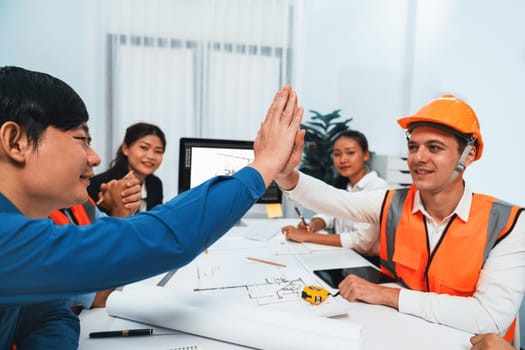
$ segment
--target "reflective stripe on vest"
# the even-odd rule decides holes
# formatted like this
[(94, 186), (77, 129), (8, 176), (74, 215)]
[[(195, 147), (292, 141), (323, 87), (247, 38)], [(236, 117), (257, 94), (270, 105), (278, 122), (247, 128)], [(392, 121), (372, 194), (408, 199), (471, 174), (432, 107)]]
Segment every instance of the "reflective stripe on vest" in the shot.
[[(469, 282), (460, 281), (460, 290), (455, 290), (454, 295), (471, 295), (466, 290), (474, 291), (478, 275), (492, 248), (508, 233), (515, 221), (520, 208), (497, 200), (489, 196), (477, 194), (473, 195), (469, 222), (464, 223), (461, 219), (454, 216), (436, 246), (434, 252), (429, 252), (427, 235), (425, 231), (425, 219), (420, 212), (412, 214), (413, 203), (416, 191), (412, 185), (412, 187), (390, 191), (385, 198), (381, 226), (381, 246), (380, 251), (382, 267), (391, 274), (405, 282), (409, 288), (420, 290), (451, 293), (450, 286), (443, 292), (441, 285), (443, 281), (439, 280), (432, 281), (432, 278), (440, 278), (443, 274), (442, 268), (456, 264), (455, 274), (469, 274)], [(468, 251), (458, 252), (456, 247), (468, 247), (469, 260), (476, 259), (480, 260), (471, 264), (466, 264), (463, 258)], [(405, 251), (414, 257), (402, 256), (401, 251)], [(400, 268), (399, 263), (405, 264), (407, 268)], [(437, 258), (439, 266), (432, 265)], [(403, 230), (398, 230), (399, 224), (403, 225)], [(425, 279), (430, 279), (429, 283), (422, 283)], [(446, 271), (446, 275), (451, 275), (451, 271)], [(483, 233), (483, 238), (478, 236)], [(455, 282), (453, 277), (450, 281)]]
[[(398, 226), (401, 217), (403, 205), (409, 190), (409, 188), (403, 188), (401, 189), (388, 191), (385, 197), (382, 210), (381, 219), (381, 236), (383, 232), (394, 232)], [(384, 258), (383, 254), (380, 254), (380, 264), (383, 270), (394, 277), (395, 275), (395, 263), (393, 262), (393, 258), (395, 234), (387, 234), (386, 237), (382, 237), (381, 240), (385, 239), (385, 245), (381, 244), (380, 250), (383, 250), (383, 246), (386, 250), (386, 258)], [(385, 215), (387, 213), (386, 220), (383, 220)], [(383, 222), (386, 226), (383, 230)]]
[[(508, 204), (486, 195), (473, 194), (468, 223), (464, 222), (454, 214), (450, 220), (434, 250), (430, 253), (425, 219), (421, 212), (412, 213), (416, 189), (412, 187), (388, 191), (385, 197), (381, 214), (380, 233), (380, 247), (381, 269), (394, 277), (406, 287), (411, 289), (460, 296), (472, 296), (475, 292), (480, 272), (490, 252), (512, 229), (522, 208)], [(511, 325), (505, 339), (511, 339), (514, 329)]]

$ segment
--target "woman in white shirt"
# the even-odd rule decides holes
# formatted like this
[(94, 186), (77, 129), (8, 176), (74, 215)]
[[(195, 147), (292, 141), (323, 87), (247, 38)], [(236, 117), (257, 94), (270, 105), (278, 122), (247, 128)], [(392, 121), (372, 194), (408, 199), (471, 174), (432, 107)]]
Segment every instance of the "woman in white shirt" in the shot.
[[(302, 221), (296, 226), (286, 226), (282, 228), (287, 240), (299, 242), (311, 242), (321, 244), (344, 247), (355, 250), (359, 253), (365, 255), (379, 255), (378, 234), (379, 230), (376, 224), (360, 223), (320, 214), (313, 217), (306, 227)], [(370, 157), (367, 138), (360, 131), (350, 130), (340, 134), (333, 143), (333, 163), (336, 170), (339, 175), (335, 182), (334, 186), (352, 191), (360, 191), (389, 188), (387, 182), (378, 176), (375, 171), (368, 171), (366, 164)], [(336, 234), (329, 234), (318, 232), (322, 230), (330, 231)], [(371, 230), (377, 234), (362, 234)], [(318, 194), (320, 198), (325, 195), (321, 190)]]

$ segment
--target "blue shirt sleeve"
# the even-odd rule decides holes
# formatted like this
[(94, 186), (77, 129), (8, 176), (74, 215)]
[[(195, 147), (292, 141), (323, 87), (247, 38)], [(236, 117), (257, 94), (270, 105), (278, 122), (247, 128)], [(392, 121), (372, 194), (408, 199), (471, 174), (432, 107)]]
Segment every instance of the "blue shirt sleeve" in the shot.
[(0, 266), (0, 280), (10, 282), (0, 283), (0, 304), (7, 303), (35, 302), (65, 297), (112, 288), (159, 274), (166, 271), (176, 269), (188, 263), (201, 252), (216, 241), (234, 225), (265, 191), (263, 179), (255, 169), (246, 167), (231, 176), (219, 176), (177, 196), (165, 204), (148, 211), (126, 218), (105, 217), (88, 226), (65, 225), (57, 226), (48, 219), (31, 219), (22, 215), (4, 196), (0, 195), (0, 255), (2, 259)]
[[(9, 339), (9, 333), (1, 333), (0, 342), (1, 348), (11, 350), (14, 341), (19, 349), (77, 349), (80, 330), (79, 318), (71, 311), (69, 302), (66, 300), (53, 300), (47, 302), (27, 304), (19, 307), (15, 317), (10, 319), (11, 314), (3, 312), (2, 316), (8, 316), (8, 319), (2, 318), (0, 325), (0, 330), (4, 331), (9, 329), (12, 325), (16, 325), (12, 339)], [(4, 344), (3, 341), (6, 338), (8, 338)]]
[(77, 295), (70, 298), (71, 305), (74, 306), (80, 306), (85, 309), (89, 309), (91, 308), (96, 295), (95, 291), (94, 293), (89, 293)]

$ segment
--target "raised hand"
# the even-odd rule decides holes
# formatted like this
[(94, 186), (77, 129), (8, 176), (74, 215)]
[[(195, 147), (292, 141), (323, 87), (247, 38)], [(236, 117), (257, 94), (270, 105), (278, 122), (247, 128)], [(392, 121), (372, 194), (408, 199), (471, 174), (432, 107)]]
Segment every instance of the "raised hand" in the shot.
[(275, 177), (277, 173), (281, 172), (290, 161), (290, 158), (297, 148), (301, 148), (304, 141), (304, 131), (298, 131), (300, 126), (303, 114), (303, 109), (297, 105), (297, 94), (287, 85), (277, 93), (257, 134), (254, 144), (255, 159), (250, 165), (258, 170), (262, 176), (267, 187)]

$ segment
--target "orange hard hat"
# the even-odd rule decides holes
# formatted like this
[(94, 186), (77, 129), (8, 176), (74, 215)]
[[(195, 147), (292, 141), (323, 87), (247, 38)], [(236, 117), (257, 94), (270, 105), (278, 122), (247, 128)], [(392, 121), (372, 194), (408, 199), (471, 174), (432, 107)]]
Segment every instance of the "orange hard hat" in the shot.
[(412, 123), (429, 123), (442, 125), (451, 128), (467, 137), (472, 136), (476, 138), (477, 151), (475, 161), (481, 157), (483, 149), (483, 144), (479, 122), (475, 113), (468, 104), (452, 95), (445, 95), (430, 102), (422, 108), (414, 115), (398, 119), (398, 124), (405, 129), (410, 129)]

